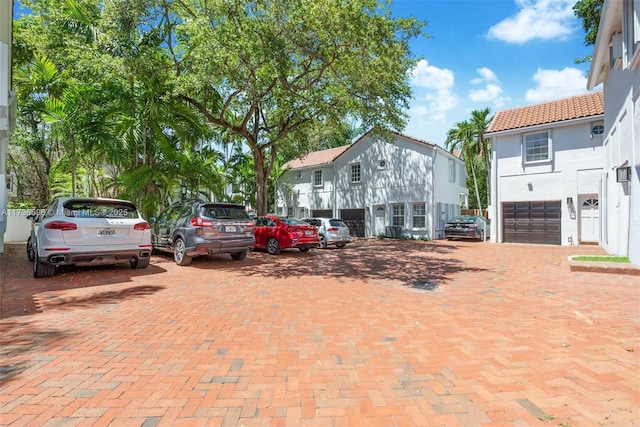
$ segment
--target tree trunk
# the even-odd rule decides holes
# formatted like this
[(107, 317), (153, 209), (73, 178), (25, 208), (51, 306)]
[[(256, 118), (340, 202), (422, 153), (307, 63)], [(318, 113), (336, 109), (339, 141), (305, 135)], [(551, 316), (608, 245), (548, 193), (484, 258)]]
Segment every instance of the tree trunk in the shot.
[(482, 213), (482, 207), (478, 186), (477, 181), (473, 159), (470, 159), (470, 165), (471, 167), (474, 184), (478, 207)]

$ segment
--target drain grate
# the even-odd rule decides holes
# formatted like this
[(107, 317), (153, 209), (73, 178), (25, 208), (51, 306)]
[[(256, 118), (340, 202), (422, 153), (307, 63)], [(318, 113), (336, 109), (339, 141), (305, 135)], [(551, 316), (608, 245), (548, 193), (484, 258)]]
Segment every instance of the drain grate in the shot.
[(431, 282), (422, 280), (419, 280), (414, 282), (411, 286), (413, 288), (423, 290), (434, 291), (439, 285), (439, 284), (435, 282)]

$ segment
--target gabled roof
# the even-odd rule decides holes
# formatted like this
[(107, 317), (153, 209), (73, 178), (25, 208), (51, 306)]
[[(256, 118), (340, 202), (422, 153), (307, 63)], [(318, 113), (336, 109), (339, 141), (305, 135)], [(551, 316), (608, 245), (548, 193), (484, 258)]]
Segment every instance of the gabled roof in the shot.
[(570, 120), (596, 116), (600, 116), (604, 114), (604, 99), (603, 92), (599, 91), (538, 104), (501, 111), (497, 112), (488, 129), (486, 134), (560, 122)]
[[(284, 166), (284, 168), (295, 169), (318, 166), (332, 163), (341, 155), (350, 148), (359, 142), (372, 132), (367, 132), (350, 144), (339, 147), (313, 152), (287, 162)], [(418, 143), (427, 145), (435, 149), (436, 145), (427, 141), (412, 137), (395, 131), (390, 131), (392, 135), (400, 136)]]

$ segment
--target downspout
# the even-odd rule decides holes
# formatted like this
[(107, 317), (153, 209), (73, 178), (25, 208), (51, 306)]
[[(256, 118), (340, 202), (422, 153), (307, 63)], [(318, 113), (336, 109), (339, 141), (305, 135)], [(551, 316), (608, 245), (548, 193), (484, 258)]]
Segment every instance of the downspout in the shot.
[(490, 216), (489, 220), (494, 224), (490, 224), (490, 242), (497, 243), (501, 241), (502, 230), (500, 226), (501, 218), (502, 215), (499, 211), (497, 196), (499, 194), (498, 187), (499, 184), (497, 178), (498, 173), (497, 154), (496, 140), (492, 139), (492, 146), (491, 153), (492, 151), (491, 166), (491, 184), (493, 188), (490, 189), (491, 193), (490, 194), (491, 199), (489, 202), (491, 205), (491, 209), (489, 210)]
[(436, 235), (436, 220), (439, 221), (439, 214), (436, 210), (435, 196), (434, 169), (436, 163), (436, 159), (438, 152), (438, 147), (434, 145), (434, 152), (433, 159), (431, 167), (431, 186), (430, 184), (431, 190), (431, 197), (432, 211), (430, 228), (432, 237), (435, 241)]
[(335, 162), (335, 158), (333, 161), (332, 159), (333, 179), (333, 217), (336, 218), (340, 218), (337, 203), (338, 198), (337, 197), (337, 176)]

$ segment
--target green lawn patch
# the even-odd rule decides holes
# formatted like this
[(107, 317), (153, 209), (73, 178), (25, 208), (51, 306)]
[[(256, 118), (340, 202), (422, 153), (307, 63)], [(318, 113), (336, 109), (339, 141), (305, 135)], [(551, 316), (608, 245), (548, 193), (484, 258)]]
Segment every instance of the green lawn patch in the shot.
[(574, 256), (570, 258), (574, 261), (586, 261), (607, 262), (629, 262), (629, 258), (624, 256), (590, 256), (584, 255), (586, 256)]

